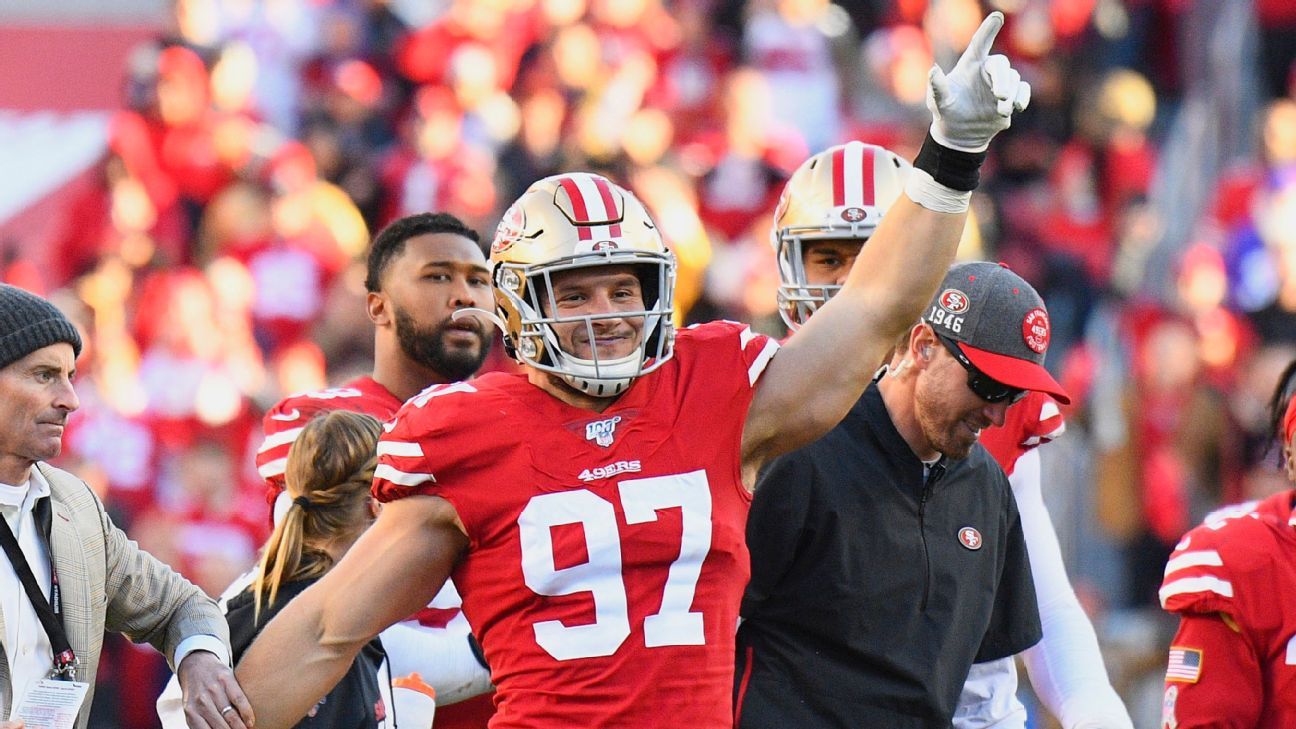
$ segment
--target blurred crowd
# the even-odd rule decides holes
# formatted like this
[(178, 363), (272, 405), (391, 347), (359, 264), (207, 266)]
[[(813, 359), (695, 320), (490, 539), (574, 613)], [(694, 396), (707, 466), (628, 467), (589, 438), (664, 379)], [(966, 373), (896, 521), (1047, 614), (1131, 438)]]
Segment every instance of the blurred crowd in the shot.
[[(1163, 661), (1167, 628), (1154, 617), (1161, 569), (1177, 538), (1211, 509), (1282, 488), (1261, 409), (1278, 373), (1296, 351), (1296, 6), (1284, 0), (1210, 3), (1166, 0), (878, 0), (837, 4), (813, 0), (176, 0), (167, 31), (134, 52), (95, 185), (70, 202), (47, 267), (12, 253), (0, 262), (4, 280), (48, 294), (85, 329), (78, 379), (83, 406), (69, 430), (62, 464), (89, 480), (133, 538), (214, 595), (250, 564), (270, 525), (253, 462), (263, 410), (287, 393), (318, 389), (368, 370), (373, 335), (363, 310), (363, 257), (370, 235), (396, 217), (425, 210), (448, 210), (489, 236), (503, 208), (534, 180), (566, 169), (602, 172), (633, 190), (651, 210), (680, 261), (679, 316), (687, 322), (730, 317), (780, 335), (769, 223), (783, 181), (807, 155), (848, 139), (864, 139), (912, 158), (925, 132), (924, 81), (933, 61), (948, 68), (989, 8), (1009, 14), (1000, 43), (1035, 89), (1031, 105), (994, 146), (960, 255), (1006, 261), (1042, 292), (1055, 323), (1050, 365), (1073, 394), (1067, 436), (1044, 450), (1045, 488), (1073, 575), (1109, 649), (1118, 685), (1136, 693), (1140, 661)], [(103, 726), (150, 727), (166, 667), (150, 649), (112, 642), (94, 715)], [(508, 367), (497, 347), (488, 368)]]

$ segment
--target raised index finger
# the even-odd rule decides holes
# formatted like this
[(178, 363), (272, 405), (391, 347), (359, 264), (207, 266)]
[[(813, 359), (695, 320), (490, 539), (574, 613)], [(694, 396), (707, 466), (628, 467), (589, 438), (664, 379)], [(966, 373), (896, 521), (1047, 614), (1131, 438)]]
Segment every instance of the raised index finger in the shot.
[(994, 11), (986, 18), (977, 30), (971, 40), (967, 49), (964, 53), (964, 57), (971, 57), (977, 59), (983, 59), (987, 57), (997, 35), (1004, 23), (1004, 15), (999, 11)]

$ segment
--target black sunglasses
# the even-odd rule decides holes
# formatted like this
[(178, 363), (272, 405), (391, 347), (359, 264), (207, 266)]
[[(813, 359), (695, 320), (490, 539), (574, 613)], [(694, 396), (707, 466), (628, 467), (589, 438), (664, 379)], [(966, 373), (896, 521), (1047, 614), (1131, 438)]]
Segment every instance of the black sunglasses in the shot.
[(967, 384), (970, 390), (979, 397), (989, 403), (996, 403), (1008, 400), (1010, 404), (1018, 402), (1026, 395), (1027, 391), (1004, 384), (990, 377), (978, 369), (967, 357), (956, 342), (937, 333), (936, 338), (946, 347), (954, 358), (967, 370), (968, 376)]

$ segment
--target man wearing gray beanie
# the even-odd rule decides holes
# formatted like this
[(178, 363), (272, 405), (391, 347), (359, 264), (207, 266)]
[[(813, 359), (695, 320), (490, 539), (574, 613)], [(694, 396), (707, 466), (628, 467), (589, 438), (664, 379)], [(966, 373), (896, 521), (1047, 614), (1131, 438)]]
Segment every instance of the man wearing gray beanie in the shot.
[(87, 727), (103, 631), (121, 632), (134, 641), (150, 643), (165, 655), (181, 679), (190, 726), (239, 729), (252, 724), (252, 712), (228, 665), (227, 625), (215, 603), (188, 581), (142, 550), (112, 523), (99, 500), (82, 480), (45, 462), (59, 454), (67, 417), (80, 405), (71, 382), (83, 343), (75, 326), (51, 303), (17, 287), (0, 284), (0, 517), (0, 645), (0, 729), (24, 727), (23, 719), (46, 719), (52, 706), (66, 718), (56, 726)]

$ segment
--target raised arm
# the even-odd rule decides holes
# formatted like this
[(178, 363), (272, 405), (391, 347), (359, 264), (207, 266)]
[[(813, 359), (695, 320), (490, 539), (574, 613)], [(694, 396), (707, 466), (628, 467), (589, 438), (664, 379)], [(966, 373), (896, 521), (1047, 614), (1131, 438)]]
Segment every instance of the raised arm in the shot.
[(299, 721), (344, 675), (359, 650), (383, 629), (419, 610), (438, 592), (468, 544), (454, 508), (441, 497), (414, 495), (386, 504), (375, 523), (357, 541), (342, 560), (319, 581), (287, 605), (257, 637), (236, 668), (236, 676), (252, 704), (258, 729), (286, 729)]
[(837, 424), (861, 395), (884, 356), (904, 331), (916, 322), (952, 261), (965, 224), (970, 191), (975, 187), (981, 160), (992, 136), (1009, 125), (1013, 110), (1025, 108), (1030, 91), (1003, 56), (989, 56), (990, 47), (1003, 23), (1003, 15), (995, 11), (983, 23), (952, 71), (947, 76), (934, 66), (929, 77), (928, 106), (934, 115), (931, 130), (904, 190), (858, 256), (841, 291), (791, 337), (761, 377), (746, 420), (743, 441), (744, 467), (750, 472), (770, 458), (813, 441)]

